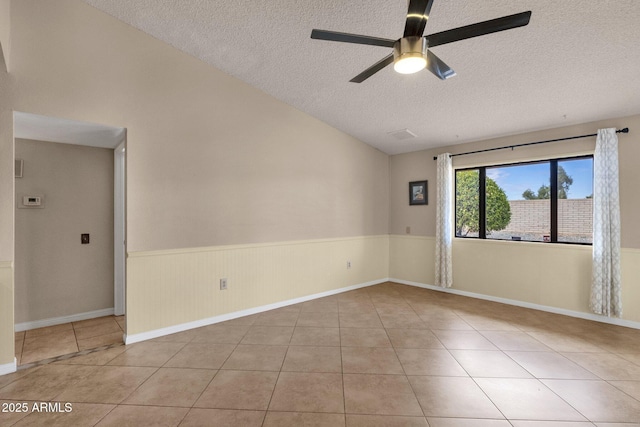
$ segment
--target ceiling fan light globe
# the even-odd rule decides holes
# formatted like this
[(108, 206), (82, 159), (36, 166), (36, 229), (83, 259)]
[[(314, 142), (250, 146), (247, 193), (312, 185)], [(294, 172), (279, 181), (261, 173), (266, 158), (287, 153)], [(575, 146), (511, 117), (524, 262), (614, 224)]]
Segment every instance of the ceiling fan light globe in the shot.
[(394, 62), (394, 70), (399, 73), (404, 74), (412, 74), (420, 71), (426, 67), (427, 63), (426, 58), (420, 54), (406, 54), (399, 58)]

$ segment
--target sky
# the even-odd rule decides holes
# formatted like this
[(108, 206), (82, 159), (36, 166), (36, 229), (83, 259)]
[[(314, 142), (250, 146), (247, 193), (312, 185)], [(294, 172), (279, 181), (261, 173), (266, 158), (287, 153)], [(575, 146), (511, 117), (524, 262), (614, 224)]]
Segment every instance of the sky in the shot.
[[(523, 200), (522, 194), (525, 190), (530, 189), (536, 194), (541, 185), (549, 185), (549, 163), (535, 163), (530, 164), (491, 168), (486, 169), (487, 177), (491, 178), (506, 192), (508, 200)], [(569, 199), (581, 199), (593, 194), (592, 182), (593, 168), (593, 160), (589, 158), (583, 159), (559, 161), (558, 165), (563, 167), (568, 175), (573, 179), (573, 184), (569, 187), (568, 196)]]

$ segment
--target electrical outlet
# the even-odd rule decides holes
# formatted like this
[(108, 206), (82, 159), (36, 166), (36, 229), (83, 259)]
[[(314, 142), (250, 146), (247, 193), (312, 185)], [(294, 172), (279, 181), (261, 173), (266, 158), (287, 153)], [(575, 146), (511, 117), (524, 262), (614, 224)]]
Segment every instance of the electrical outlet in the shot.
[(411, 232), (411, 228), (410, 226), (406, 226), (406, 234), (410, 234)]
[(347, 269), (350, 269), (351, 267), (351, 261), (347, 261)]
[(221, 279), (220, 280), (220, 290), (227, 290), (227, 278), (223, 278)]

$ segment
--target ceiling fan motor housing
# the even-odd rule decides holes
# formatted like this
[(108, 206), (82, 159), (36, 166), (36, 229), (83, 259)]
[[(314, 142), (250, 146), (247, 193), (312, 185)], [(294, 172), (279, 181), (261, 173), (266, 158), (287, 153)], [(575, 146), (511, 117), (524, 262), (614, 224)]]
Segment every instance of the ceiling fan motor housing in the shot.
[(498, 32), (528, 25), (531, 15), (531, 10), (431, 34), (424, 36), (424, 32), (430, 13), (433, 0), (409, 0), (409, 4), (405, 22), (404, 37), (397, 40), (324, 30), (312, 29), (311, 38), (332, 41), (393, 48), (393, 53), (386, 56), (350, 80), (350, 82), (361, 83), (373, 75), (392, 63), (395, 71), (402, 74), (412, 74), (426, 68), (437, 77), (442, 80), (455, 76), (455, 72), (428, 48)]
[(394, 62), (406, 57), (425, 57), (428, 46), (428, 42), (426, 38), (422, 37), (413, 36), (411, 37), (404, 37), (395, 42), (393, 54), (394, 54)]

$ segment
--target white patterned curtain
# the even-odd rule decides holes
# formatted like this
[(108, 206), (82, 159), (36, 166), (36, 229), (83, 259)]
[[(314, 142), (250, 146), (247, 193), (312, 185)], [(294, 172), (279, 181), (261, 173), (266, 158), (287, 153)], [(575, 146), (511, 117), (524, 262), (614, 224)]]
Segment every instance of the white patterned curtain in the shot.
[(452, 217), (453, 195), (453, 170), (451, 157), (449, 153), (439, 154), (437, 161), (437, 189), (436, 218), (435, 285), (446, 288), (451, 287), (453, 283), (452, 262), (452, 246), (453, 230)]
[(594, 313), (610, 316), (620, 317), (622, 313), (620, 265), (620, 223), (618, 169), (618, 139), (614, 128), (598, 130), (594, 159), (593, 227), (593, 262), (592, 283), (590, 307)]

